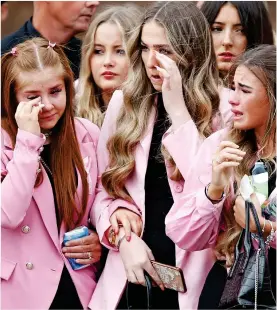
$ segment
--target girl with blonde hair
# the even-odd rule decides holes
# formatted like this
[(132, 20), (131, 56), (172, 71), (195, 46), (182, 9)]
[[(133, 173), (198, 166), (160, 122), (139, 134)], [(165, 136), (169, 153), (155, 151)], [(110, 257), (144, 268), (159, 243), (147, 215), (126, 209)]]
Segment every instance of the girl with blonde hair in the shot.
[[(99, 132), (98, 127), (86, 120), (74, 118), (73, 109), (74, 88), (73, 83), (73, 74), (66, 56), (61, 47), (40, 38), (33, 38), (18, 45), (1, 57), (1, 134), (2, 138), (1, 149), (1, 185), (2, 189), (1, 210), (1, 304), (4, 309), (76, 309), (86, 308), (96, 285), (96, 268), (93, 264), (100, 260), (101, 248), (96, 232), (88, 236), (71, 241), (63, 246), (63, 237), (66, 232), (81, 225), (88, 226), (89, 213), (94, 199), (97, 174), (96, 148)], [(85, 268), (74, 272), (67, 258), (74, 258)]]
[[(114, 92), (106, 113), (100, 136), (98, 147), (98, 164), (100, 175), (98, 190), (91, 216), (96, 226), (101, 242), (110, 249), (106, 264), (90, 304), (91, 309), (110, 309), (131, 307), (146, 309), (146, 295), (144, 274), (147, 273), (158, 286), (152, 289), (152, 307), (159, 309), (196, 309), (200, 293), (210, 266), (213, 262), (211, 250), (192, 253), (180, 249), (166, 236), (164, 220), (174, 201), (178, 199), (182, 193), (188, 170), (202, 141), (214, 131), (216, 125), (213, 121), (217, 116), (219, 105), (219, 96), (217, 91), (218, 79), (215, 56), (208, 24), (203, 15), (192, 2), (155, 2), (145, 13), (139, 25), (128, 42), (128, 53), (130, 57), (130, 68), (129, 75), (123, 90)], [(175, 290), (164, 289), (164, 284), (150, 262), (155, 259), (161, 263), (180, 267), (183, 272), (187, 291), (179, 294)]]
[(80, 76), (77, 87), (78, 91), (76, 99), (77, 109), (77, 114), (82, 117), (86, 118), (101, 127), (106, 109), (114, 90), (120, 89), (128, 74), (129, 62), (126, 50), (126, 43), (130, 35), (134, 29), (141, 13), (138, 7), (134, 6), (125, 6), (114, 6), (107, 9), (97, 15), (93, 20), (87, 32), (82, 45), (82, 58), (81, 63)]
[[(268, 189), (269, 201), (275, 202), (275, 216), (271, 215), (270, 219), (261, 212), (261, 206), (255, 195), (251, 196), (257, 210), (259, 220), (264, 232), (264, 237), (270, 247), (275, 249), (269, 254), (275, 256), (271, 263), (273, 281), (273, 287), (276, 288), (276, 189), (276, 47), (272, 45), (261, 45), (256, 48), (248, 51), (239, 58), (231, 68), (232, 85), (233, 91), (229, 100), (233, 114), (232, 127), (216, 132), (204, 141), (192, 167), (189, 176), (183, 195), (173, 206), (166, 218), (166, 233), (180, 248), (190, 251), (200, 251), (210, 248), (214, 249), (220, 259), (225, 260), (228, 267), (234, 262), (234, 247), (241, 231), (245, 226), (245, 202), (236, 189), (240, 187), (241, 178), (245, 175), (250, 175), (256, 161), (263, 162), (269, 176)], [(256, 227), (251, 216), (250, 223), (250, 229), (252, 233), (256, 233)]]

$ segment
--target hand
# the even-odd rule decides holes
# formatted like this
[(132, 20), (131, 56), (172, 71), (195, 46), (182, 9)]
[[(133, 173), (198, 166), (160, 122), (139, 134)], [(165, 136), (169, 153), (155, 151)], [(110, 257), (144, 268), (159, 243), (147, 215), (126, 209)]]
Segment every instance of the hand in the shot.
[(44, 106), (45, 105), (41, 103), (41, 98), (39, 97), (32, 100), (25, 102), (20, 102), (17, 107), (17, 109), (15, 114), (15, 118), (19, 129), (32, 133), (39, 136), (41, 132), (38, 120), (38, 115), (41, 110)]
[(208, 191), (208, 195), (211, 199), (215, 200), (219, 199), (224, 191), (225, 187), (230, 183), (230, 179), (233, 173), (233, 168), (238, 166), (243, 159), (246, 153), (243, 151), (239, 150), (239, 146), (234, 143), (230, 141), (222, 141), (220, 144), (214, 157), (212, 171), (212, 181), (209, 187)]
[(178, 127), (182, 124), (191, 119), (191, 117), (188, 111), (184, 100), (182, 84), (182, 78), (178, 68), (174, 60), (160, 53), (156, 52), (156, 58), (163, 68), (156, 66), (156, 68), (160, 75), (163, 80), (162, 89), (163, 100), (164, 106), (168, 114), (172, 121), (172, 125), (175, 127)]
[(130, 242), (131, 236), (131, 231), (133, 231), (136, 235), (140, 236), (140, 235), (142, 231), (142, 222), (141, 217), (137, 214), (125, 208), (119, 208), (111, 215), (110, 220), (110, 221), (113, 231), (114, 229), (115, 234), (118, 234), (119, 230), (119, 225), (120, 223), (123, 227), (125, 231), (126, 240)]
[[(243, 196), (238, 196), (235, 201), (235, 204), (233, 208), (234, 210), (234, 216), (237, 223), (240, 227), (245, 228), (246, 225), (245, 220), (245, 200), (241, 197)], [(263, 221), (262, 213), (260, 204), (255, 193), (254, 192), (251, 196), (251, 200), (253, 203), (256, 209), (260, 223), (264, 222)], [(251, 233), (257, 233), (256, 225), (253, 216), (252, 212), (250, 210), (250, 220), (249, 224), (250, 226), (249, 228)]]
[(129, 282), (136, 284), (140, 284), (145, 286), (144, 269), (163, 291), (164, 290), (164, 286), (156, 271), (152, 265), (151, 260), (154, 260), (154, 257), (151, 251), (144, 241), (135, 234), (132, 234), (132, 239), (130, 242), (122, 241), (120, 245), (119, 250), (125, 269), (127, 277)]
[(66, 242), (66, 246), (62, 248), (62, 252), (63, 252), (66, 258), (75, 258), (77, 263), (86, 265), (87, 264), (91, 264), (95, 263), (99, 261), (101, 257), (102, 247), (99, 240), (98, 234), (95, 232), (90, 230), (89, 232), (90, 232), (89, 236), (84, 237), (73, 240)]

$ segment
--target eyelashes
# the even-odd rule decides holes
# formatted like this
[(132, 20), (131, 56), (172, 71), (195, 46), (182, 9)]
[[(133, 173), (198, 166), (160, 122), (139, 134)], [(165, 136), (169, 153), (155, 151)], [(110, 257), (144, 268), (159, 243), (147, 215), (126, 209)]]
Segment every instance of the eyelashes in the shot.
[[(62, 90), (62, 88), (57, 88), (50, 91), (51, 96), (52, 95), (57, 96), (59, 92), (60, 93)], [(32, 100), (37, 98), (40, 96), (38, 95), (31, 95), (27, 96), (28, 101), (29, 100)]]

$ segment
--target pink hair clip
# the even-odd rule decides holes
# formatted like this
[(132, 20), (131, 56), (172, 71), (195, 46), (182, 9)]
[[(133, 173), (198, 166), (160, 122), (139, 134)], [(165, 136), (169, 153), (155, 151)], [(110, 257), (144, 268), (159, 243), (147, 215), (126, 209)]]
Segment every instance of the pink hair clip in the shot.
[(57, 43), (51, 43), (50, 40), (47, 48), (51, 48), (49, 47), (54, 48), (56, 44)]
[(16, 56), (18, 52), (17, 51), (17, 47), (13, 47), (10, 53), (14, 56)]

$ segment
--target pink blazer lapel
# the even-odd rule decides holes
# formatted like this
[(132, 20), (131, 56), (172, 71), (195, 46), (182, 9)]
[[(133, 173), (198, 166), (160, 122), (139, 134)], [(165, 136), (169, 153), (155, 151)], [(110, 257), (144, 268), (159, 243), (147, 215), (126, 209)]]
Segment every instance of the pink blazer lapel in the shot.
[(56, 218), (55, 214), (57, 213), (55, 211), (54, 196), (49, 194), (52, 190), (51, 184), (49, 180), (48, 176), (44, 169), (45, 168), (42, 168), (43, 178), (43, 182), (41, 185), (34, 189), (33, 196), (33, 197), (36, 202), (42, 218), (46, 228), (49, 234), (55, 245), (58, 249), (59, 251), (58, 239), (59, 241), (58, 235), (58, 231)]

